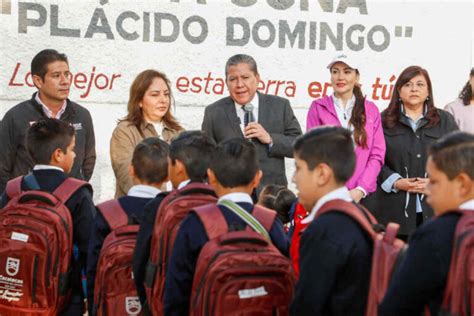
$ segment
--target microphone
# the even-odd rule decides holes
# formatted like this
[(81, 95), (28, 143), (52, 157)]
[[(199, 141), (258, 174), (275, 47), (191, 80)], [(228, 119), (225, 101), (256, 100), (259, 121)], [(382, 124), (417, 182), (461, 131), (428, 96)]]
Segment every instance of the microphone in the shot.
[(247, 104), (243, 107), (244, 113), (244, 127), (247, 127), (248, 124), (255, 121), (255, 119), (253, 113), (253, 108), (254, 108), (252, 104)]

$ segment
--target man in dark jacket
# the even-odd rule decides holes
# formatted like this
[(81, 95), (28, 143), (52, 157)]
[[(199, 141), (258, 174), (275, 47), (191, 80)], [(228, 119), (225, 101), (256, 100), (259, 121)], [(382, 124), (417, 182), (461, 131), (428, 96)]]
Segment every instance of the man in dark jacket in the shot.
[(31, 65), (31, 71), (34, 83), (39, 92), (34, 93), (31, 99), (23, 102), (10, 109), (4, 116), (0, 125), (0, 191), (3, 191), (8, 180), (27, 173), (32, 169), (33, 163), (27, 152), (25, 144), (26, 129), (39, 119), (45, 117), (60, 119), (71, 124), (76, 132), (76, 157), (70, 175), (78, 179), (87, 180), (91, 178), (96, 159), (94, 130), (91, 116), (88, 110), (68, 99), (71, 82), (71, 76), (66, 55), (61, 54), (54, 50), (47, 49), (38, 53), (33, 59)]

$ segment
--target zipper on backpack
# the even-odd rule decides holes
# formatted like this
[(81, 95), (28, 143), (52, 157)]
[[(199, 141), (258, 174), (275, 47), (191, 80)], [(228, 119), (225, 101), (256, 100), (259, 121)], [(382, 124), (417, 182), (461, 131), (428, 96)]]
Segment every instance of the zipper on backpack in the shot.
[(35, 303), (36, 297), (37, 276), (38, 262), (39, 259), (38, 255), (35, 255), (33, 265), (32, 285), (32, 291), (31, 293), (32, 303)]

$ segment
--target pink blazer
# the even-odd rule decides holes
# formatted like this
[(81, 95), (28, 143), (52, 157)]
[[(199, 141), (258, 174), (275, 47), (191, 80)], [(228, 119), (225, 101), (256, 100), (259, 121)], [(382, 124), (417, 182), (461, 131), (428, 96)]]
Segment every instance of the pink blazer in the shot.
[[(378, 175), (384, 162), (386, 146), (381, 122), (381, 118), (379, 110), (373, 102), (366, 100), (365, 105), (366, 121), (365, 128), (367, 135), (367, 144), (368, 148), (363, 148), (356, 145), (355, 151), (356, 157), (356, 167), (353, 175), (346, 184), (347, 188), (350, 190), (359, 186), (363, 188), (368, 194), (376, 190), (376, 183)], [(312, 102), (307, 115), (307, 130), (319, 126), (327, 125), (336, 126), (341, 126), (335, 110), (335, 106), (331, 96), (326, 96)]]

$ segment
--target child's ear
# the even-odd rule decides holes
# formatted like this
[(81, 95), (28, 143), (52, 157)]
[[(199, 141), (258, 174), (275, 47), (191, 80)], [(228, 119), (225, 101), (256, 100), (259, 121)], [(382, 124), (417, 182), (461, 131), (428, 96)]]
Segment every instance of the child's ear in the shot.
[(132, 164), (130, 164), (128, 169), (128, 173), (131, 178), (134, 178), (136, 175), (135, 170)]
[(315, 180), (319, 187), (320, 186), (325, 186), (329, 181), (330, 183), (331, 178), (333, 175), (332, 169), (325, 163), (321, 163), (315, 167), (314, 174), (317, 178)]
[(260, 183), (261, 180), (263, 175), (263, 173), (259, 168), (256, 173), (252, 181), (252, 186), (253, 188), (257, 188)]
[(215, 188), (218, 183), (218, 181), (213, 171), (209, 168), (207, 169), (208, 181), (208, 182), (211, 186)]
[(472, 198), (474, 195), (474, 180), (469, 177), (470, 176), (463, 172), (459, 174), (456, 177), (460, 185), (460, 193), (461, 197), (466, 198)]
[(63, 158), (64, 154), (62, 150), (60, 148), (56, 148), (52, 154), (51, 157), (51, 164), (56, 164), (61, 162)]

